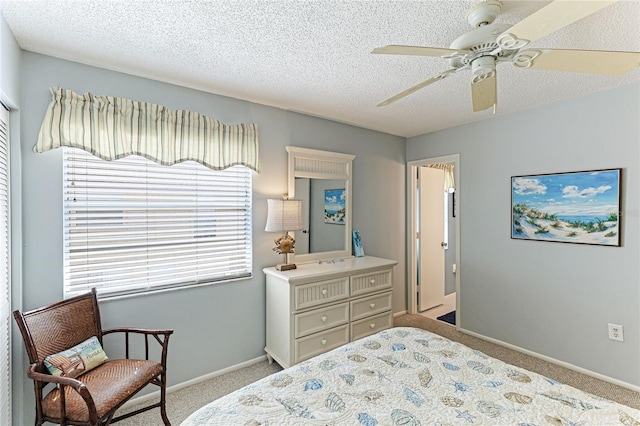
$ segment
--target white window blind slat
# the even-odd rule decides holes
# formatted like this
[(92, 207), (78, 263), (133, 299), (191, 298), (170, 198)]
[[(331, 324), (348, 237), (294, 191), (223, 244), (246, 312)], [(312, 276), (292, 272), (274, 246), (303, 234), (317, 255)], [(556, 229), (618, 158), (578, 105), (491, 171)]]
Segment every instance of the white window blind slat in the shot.
[(100, 294), (118, 295), (247, 277), (251, 276), (252, 251), (251, 218), (251, 172), (248, 168), (237, 166), (221, 171), (214, 171), (194, 162), (187, 162), (165, 167), (141, 157), (128, 157), (115, 161), (101, 160), (82, 150), (64, 147), (64, 264), (65, 298), (97, 288)]

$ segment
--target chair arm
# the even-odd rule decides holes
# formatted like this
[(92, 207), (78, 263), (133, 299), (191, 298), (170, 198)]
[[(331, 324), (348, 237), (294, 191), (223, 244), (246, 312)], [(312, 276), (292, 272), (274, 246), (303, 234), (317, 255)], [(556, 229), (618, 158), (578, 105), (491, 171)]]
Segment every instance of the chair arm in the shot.
[(113, 328), (101, 331), (103, 336), (108, 334), (121, 333), (125, 335), (125, 357), (129, 360), (129, 334), (140, 334), (144, 335), (145, 349), (145, 358), (149, 361), (149, 336), (151, 336), (160, 344), (162, 348), (161, 363), (166, 371), (166, 361), (169, 337), (173, 333), (173, 329), (161, 330), (154, 330), (135, 328), (126, 327), (122, 328)]
[(72, 388), (80, 393), (80, 389), (82, 388), (86, 389), (85, 384), (80, 381), (76, 379), (62, 376), (57, 376), (49, 374), (41, 373), (35, 370), (39, 364), (35, 363), (30, 365), (27, 374), (29, 378), (35, 381), (58, 384), (72, 387)]
[[(32, 363), (27, 372), (28, 377), (38, 384), (36, 394), (38, 398), (42, 397), (41, 389), (49, 383), (57, 384), (60, 388), (60, 402), (61, 416), (66, 419), (66, 400), (64, 390), (65, 386), (71, 387), (84, 401), (87, 407), (91, 424), (97, 424), (98, 418), (97, 412), (93, 398), (89, 390), (84, 383), (74, 378), (65, 377), (42, 373), (37, 371), (38, 363)], [(38, 413), (41, 409), (41, 401), (37, 401)]]

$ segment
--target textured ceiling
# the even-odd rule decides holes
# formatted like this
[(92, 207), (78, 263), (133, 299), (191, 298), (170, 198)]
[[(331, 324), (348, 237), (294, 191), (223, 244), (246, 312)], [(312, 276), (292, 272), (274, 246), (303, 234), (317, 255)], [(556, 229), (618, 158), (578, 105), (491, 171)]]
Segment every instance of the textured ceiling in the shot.
[[(390, 44), (448, 47), (455, 38), (473, 28), (466, 22), (465, 14), (478, 0), (466, 1), (238, 0), (148, 0), (0, 0), (0, 9), (21, 48), (31, 51), (308, 114), (407, 137), (492, 117), (491, 111), (471, 112), (470, 73), (462, 72), (419, 91), (389, 106), (376, 108), (377, 103), (450, 67), (442, 58), (370, 54), (373, 48)], [(498, 116), (639, 81), (639, 67), (621, 76), (604, 76), (519, 69), (502, 62), (498, 67)], [(532, 43), (530, 47), (601, 50), (640, 51), (640, 0), (618, 2), (575, 23)], [(514, 24), (546, 5), (548, 1), (504, 1), (502, 13), (495, 21)]]

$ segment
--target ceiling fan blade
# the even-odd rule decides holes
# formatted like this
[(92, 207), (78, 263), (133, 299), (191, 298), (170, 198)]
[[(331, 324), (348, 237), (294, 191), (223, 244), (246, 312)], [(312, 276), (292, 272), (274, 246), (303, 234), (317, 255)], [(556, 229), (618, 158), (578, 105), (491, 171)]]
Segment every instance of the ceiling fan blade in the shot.
[[(607, 75), (620, 75), (636, 67), (640, 66), (640, 52), (600, 51), (578, 50), (546, 49), (535, 49), (530, 51), (526, 50), (519, 53), (514, 60), (514, 65), (535, 69), (557, 71), (563, 71)], [(531, 58), (524, 61), (519, 60), (522, 56)], [(533, 55), (529, 54), (533, 51)]]
[(370, 53), (375, 54), (383, 54), (406, 55), (422, 56), (445, 57), (460, 55), (463, 55), (469, 52), (468, 50), (459, 50), (444, 48), (440, 48), (416, 46), (394, 45), (389, 45), (376, 48)]
[(452, 68), (424, 81), (405, 90), (377, 104), (378, 107), (386, 106), (415, 92), (429, 85), (441, 80), (458, 71), (462, 69), (466, 69), (469, 67), (464, 67), (460, 68)]
[(476, 112), (488, 109), (489, 108), (494, 106), (494, 115), (497, 104), (497, 97), (496, 74), (494, 71), (491, 76), (484, 78), (474, 78), (471, 85), (472, 91), (472, 95), (473, 111)]
[(618, 0), (556, 0), (516, 24), (504, 33), (513, 35), (516, 39), (520, 39), (531, 42), (545, 36), (585, 17), (596, 12), (601, 9), (610, 5)]

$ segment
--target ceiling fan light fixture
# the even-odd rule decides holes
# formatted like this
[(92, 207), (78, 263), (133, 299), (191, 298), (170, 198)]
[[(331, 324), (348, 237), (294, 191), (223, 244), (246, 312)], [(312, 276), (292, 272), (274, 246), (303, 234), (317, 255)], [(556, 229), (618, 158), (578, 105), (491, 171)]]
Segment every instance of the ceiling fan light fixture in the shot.
[(490, 77), (495, 74), (496, 64), (494, 56), (482, 56), (472, 61), (472, 72), (474, 76), (474, 80), (478, 79), (479, 80)]

